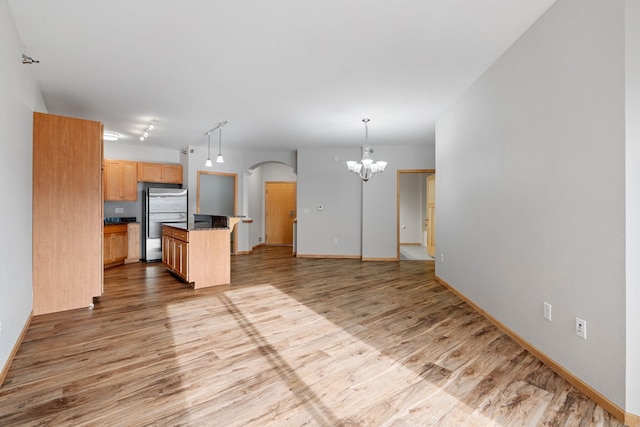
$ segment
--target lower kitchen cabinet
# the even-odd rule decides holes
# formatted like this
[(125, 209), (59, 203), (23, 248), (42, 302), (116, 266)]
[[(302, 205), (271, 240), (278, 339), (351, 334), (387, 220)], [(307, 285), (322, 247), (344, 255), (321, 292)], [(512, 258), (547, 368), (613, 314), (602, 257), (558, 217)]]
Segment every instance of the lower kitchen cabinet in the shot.
[(162, 242), (162, 260), (169, 270), (177, 276), (195, 288), (199, 288), (226, 284), (230, 284), (230, 229), (189, 229), (164, 225), (163, 229)]
[(127, 236), (127, 224), (117, 224), (115, 225), (105, 225), (104, 229), (103, 262), (105, 266), (114, 265), (123, 263), (127, 257), (129, 243)]
[(162, 260), (171, 271), (187, 282), (189, 277), (188, 262), (188, 255), (189, 247), (188, 242), (175, 237), (171, 231), (167, 232), (163, 232), (162, 244), (163, 254)]
[(128, 243), (127, 256), (124, 263), (130, 263), (139, 262), (141, 257), (141, 244), (140, 237), (141, 239), (140, 223), (127, 223), (127, 241)]

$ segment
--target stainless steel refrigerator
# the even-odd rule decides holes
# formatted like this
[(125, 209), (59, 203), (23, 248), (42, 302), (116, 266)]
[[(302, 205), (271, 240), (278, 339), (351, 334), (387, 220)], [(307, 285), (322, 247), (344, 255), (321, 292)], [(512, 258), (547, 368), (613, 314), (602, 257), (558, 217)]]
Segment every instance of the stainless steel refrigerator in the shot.
[(145, 204), (144, 221), (145, 235), (143, 253), (143, 258), (148, 262), (161, 260), (162, 256), (161, 240), (163, 223), (186, 223), (188, 218), (187, 215), (187, 189), (167, 188), (146, 188), (145, 195)]

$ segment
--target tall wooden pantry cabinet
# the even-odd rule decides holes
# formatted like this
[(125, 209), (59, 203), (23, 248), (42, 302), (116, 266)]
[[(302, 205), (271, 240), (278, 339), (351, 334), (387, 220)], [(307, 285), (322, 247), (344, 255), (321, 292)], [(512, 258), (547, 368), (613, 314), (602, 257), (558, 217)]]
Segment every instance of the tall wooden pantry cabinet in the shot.
[(102, 124), (98, 122), (34, 112), (33, 138), (33, 314), (37, 315), (90, 306), (94, 297), (102, 295), (103, 271), (102, 249), (103, 239), (103, 196), (101, 174), (103, 153)]

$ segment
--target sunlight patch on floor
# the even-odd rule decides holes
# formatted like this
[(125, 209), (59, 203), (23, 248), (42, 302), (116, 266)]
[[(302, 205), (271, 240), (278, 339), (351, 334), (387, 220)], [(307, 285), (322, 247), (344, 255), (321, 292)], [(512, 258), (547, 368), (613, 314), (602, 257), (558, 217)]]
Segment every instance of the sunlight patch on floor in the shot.
[[(395, 420), (401, 423), (414, 422), (421, 425), (431, 422), (435, 423), (451, 411), (468, 415), (467, 425), (496, 425), (493, 421), (467, 413), (474, 408), (467, 408), (454, 397), (441, 390), (442, 384), (436, 385), (423, 378), (419, 373), (384, 355), (377, 349), (352, 334), (366, 332), (366, 327), (356, 323), (349, 325), (349, 332), (271, 285), (263, 284), (229, 291), (207, 299), (202, 309), (210, 313), (208, 320), (187, 331), (181, 329), (180, 306), (194, 303), (187, 301), (169, 306), (170, 328), (174, 337), (178, 365), (193, 363), (188, 352), (184, 354), (178, 348), (196, 339), (208, 346), (214, 355), (209, 368), (220, 370), (215, 384), (208, 384), (207, 393), (227, 394), (240, 387), (246, 387), (234, 404), (239, 406), (233, 412), (234, 417), (242, 416), (240, 408), (250, 408), (251, 413), (264, 413), (263, 422), (276, 415), (267, 403), (279, 398), (284, 402), (277, 411), (289, 409), (291, 413), (289, 421), (334, 424), (359, 414), (358, 420), (367, 424), (383, 422), (391, 424)], [(191, 405), (205, 400), (202, 387), (197, 387), (197, 378), (185, 378), (186, 390)], [(269, 395), (268, 399), (261, 397), (265, 392)], [(261, 384), (256, 378), (266, 378)], [(392, 408), (387, 402), (393, 402)]]

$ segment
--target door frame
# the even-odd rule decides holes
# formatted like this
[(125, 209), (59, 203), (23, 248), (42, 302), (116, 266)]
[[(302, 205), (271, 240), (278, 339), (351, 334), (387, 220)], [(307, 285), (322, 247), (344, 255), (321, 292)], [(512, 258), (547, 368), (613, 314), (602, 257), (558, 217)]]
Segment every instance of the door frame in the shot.
[[(294, 213), (293, 222), (295, 222), (297, 216), (296, 212), (297, 204), (297, 181), (284, 181), (281, 180), (277, 181), (264, 181), (264, 190), (264, 207), (263, 212), (264, 216), (263, 220), (264, 228), (264, 244), (269, 246), (268, 239), (269, 231), (268, 233), (267, 206), (267, 196), (268, 198), (267, 189), (267, 184), (279, 184), (283, 183), (288, 184), (293, 184), (295, 188), (294, 195), (296, 202), (294, 205)], [(292, 246), (296, 247), (295, 246), (295, 234), (292, 238)], [(274, 245), (279, 245), (278, 243)]]
[(397, 255), (397, 260), (400, 261), (400, 232), (401, 228), (400, 219), (400, 175), (403, 174), (413, 173), (426, 174), (435, 174), (437, 169), (407, 169), (403, 170), (397, 169), (396, 184), (396, 233)]
[[(228, 176), (233, 177), (233, 192), (234, 198), (233, 205), (234, 216), (237, 215), (238, 183), (238, 174), (232, 173), (218, 172), (197, 170), (197, 174), (196, 199), (196, 213), (199, 214), (200, 212), (200, 179), (201, 175), (207, 175)], [(237, 231), (238, 225), (231, 232), (231, 236), (233, 243), (233, 254), (237, 254), (237, 246), (238, 242), (237, 235)]]

